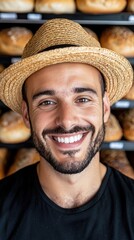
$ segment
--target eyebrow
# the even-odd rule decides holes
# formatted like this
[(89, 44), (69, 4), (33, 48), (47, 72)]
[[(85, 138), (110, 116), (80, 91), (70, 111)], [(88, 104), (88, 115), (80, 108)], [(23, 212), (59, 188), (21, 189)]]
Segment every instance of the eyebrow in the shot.
[[(32, 99), (35, 100), (40, 97), (45, 95), (49, 96), (53, 96), (56, 95), (56, 91), (55, 90), (51, 90), (47, 89), (49, 90), (44, 90), (37, 93), (33, 95)], [(72, 91), (74, 93), (80, 93), (89, 92), (95, 94), (93, 95), (97, 95), (97, 93), (94, 89), (90, 88), (76, 87), (77, 88), (73, 88)]]
[(73, 92), (76, 93), (90, 92), (96, 95), (97, 95), (97, 93), (94, 89), (90, 88), (77, 87), (79, 88), (74, 88)]
[(53, 90), (43, 90), (45, 91), (41, 91), (33, 95), (32, 99), (35, 100), (41, 96), (46, 95), (51, 95), (51, 96), (55, 95), (55, 91)]

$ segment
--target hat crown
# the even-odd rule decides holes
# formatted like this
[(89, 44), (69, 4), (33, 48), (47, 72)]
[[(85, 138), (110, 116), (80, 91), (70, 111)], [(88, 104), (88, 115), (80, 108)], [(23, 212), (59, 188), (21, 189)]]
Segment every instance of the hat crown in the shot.
[(40, 27), (35, 34), (30, 40), (26, 46), (23, 52), (22, 58), (25, 58), (36, 54), (40, 52), (42, 52), (49, 48), (57, 46), (66, 45), (70, 45), (84, 47), (100, 47), (100, 43), (92, 36), (84, 30), (82, 26), (77, 23), (67, 19), (56, 18), (58, 19), (55, 19), (49, 20)]

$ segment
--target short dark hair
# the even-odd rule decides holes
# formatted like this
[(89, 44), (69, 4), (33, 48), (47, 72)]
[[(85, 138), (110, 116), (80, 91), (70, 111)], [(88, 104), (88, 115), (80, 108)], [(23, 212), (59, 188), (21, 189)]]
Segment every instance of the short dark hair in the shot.
[(25, 81), (22, 86), (22, 97), (25, 102), (28, 103), (28, 101), (26, 93), (26, 89), (25, 84), (26, 86)]
[(106, 82), (102, 73), (100, 73), (100, 81), (102, 93), (102, 95), (103, 97), (106, 90)]

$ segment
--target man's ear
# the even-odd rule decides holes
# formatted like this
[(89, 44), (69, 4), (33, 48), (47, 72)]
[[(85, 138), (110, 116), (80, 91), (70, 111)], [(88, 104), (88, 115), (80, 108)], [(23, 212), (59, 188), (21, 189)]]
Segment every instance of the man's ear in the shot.
[(105, 92), (103, 97), (103, 101), (104, 115), (104, 122), (105, 124), (108, 120), (110, 115), (110, 101), (108, 95), (108, 94), (109, 93)]
[(23, 120), (27, 128), (31, 128), (30, 127), (29, 115), (27, 103), (23, 100), (22, 103), (22, 114)]

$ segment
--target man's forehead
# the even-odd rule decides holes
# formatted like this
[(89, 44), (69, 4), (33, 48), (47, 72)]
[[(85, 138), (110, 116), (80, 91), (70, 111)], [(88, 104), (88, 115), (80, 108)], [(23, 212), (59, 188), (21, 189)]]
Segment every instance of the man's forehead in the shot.
[(45, 67), (36, 72), (26, 79), (25, 84), (26, 87), (34, 89), (34, 91), (40, 91), (43, 86), (44, 89), (50, 90), (54, 90), (55, 92), (62, 91), (63, 94), (67, 94), (71, 92), (76, 92), (76, 89), (81, 88), (94, 88), (98, 87), (98, 84), (102, 83), (102, 77), (99, 71), (95, 68), (87, 64), (75, 63), (60, 63), (62, 64), (57, 64)]

